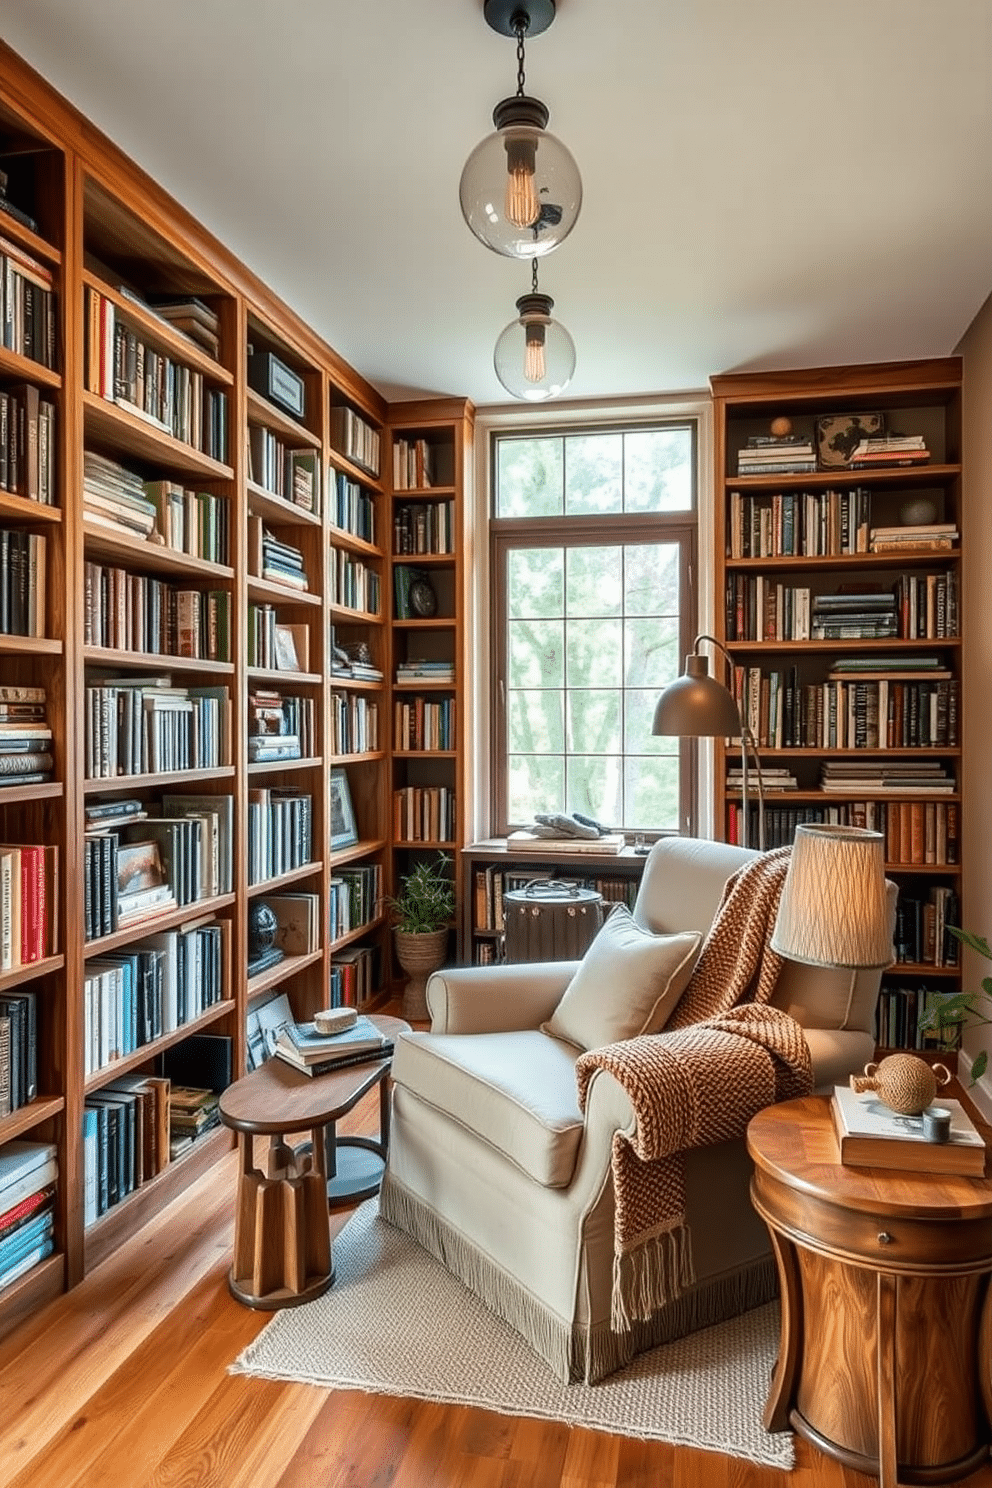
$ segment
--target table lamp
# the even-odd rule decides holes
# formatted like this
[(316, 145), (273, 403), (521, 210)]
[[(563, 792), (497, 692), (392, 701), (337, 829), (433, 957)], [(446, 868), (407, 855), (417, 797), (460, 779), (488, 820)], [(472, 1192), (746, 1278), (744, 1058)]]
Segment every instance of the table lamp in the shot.
[(753, 752), (757, 767), (758, 819), (758, 849), (765, 851), (763, 784), (755, 740), (731, 691), (709, 674), (709, 659), (698, 650), (702, 642), (709, 642), (723, 655), (733, 677), (733, 660), (721, 642), (707, 634), (698, 634), (693, 643), (693, 651), (686, 659), (685, 674), (662, 691), (655, 708), (652, 729), (653, 736), (706, 737), (740, 738), (742, 769), (742, 846), (749, 847), (748, 772), (748, 749)]
[(858, 828), (811, 823), (797, 827), (770, 948), (785, 958), (811, 965), (857, 969), (883, 968), (892, 964), (894, 957), (887, 903), (882, 834)]

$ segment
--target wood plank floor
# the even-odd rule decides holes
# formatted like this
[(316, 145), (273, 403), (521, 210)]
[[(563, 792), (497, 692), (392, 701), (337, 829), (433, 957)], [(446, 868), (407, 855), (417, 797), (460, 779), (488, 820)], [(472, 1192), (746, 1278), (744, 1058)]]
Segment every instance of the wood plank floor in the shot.
[[(0, 1345), (0, 1488), (303, 1488), (749, 1488), (870, 1488), (876, 1480), (845, 1470), (798, 1441), (796, 1470), (790, 1475), (721, 1456), (476, 1410), (229, 1376), (227, 1366), (268, 1320), (232, 1300), (225, 1285), (233, 1234), (236, 1159), (234, 1152), (76, 1288), (47, 1307)], [(374, 1095), (353, 1113), (350, 1130), (369, 1133), (378, 1121)], [(992, 1466), (965, 1479), (966, 1488), (992, 1488)]]

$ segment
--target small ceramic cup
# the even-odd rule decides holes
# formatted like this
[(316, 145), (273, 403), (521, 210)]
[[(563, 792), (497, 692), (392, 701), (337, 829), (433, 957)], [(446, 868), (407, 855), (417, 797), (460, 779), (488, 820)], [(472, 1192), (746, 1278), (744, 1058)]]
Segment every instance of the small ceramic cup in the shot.
[(945, 1108), (934, 1106), (923, 1111), (922, 1116), (924, 1137), (927, 1141), (936, 1142), (945, 1142), (949, 1140), (951, 1128), (951, 1112)]

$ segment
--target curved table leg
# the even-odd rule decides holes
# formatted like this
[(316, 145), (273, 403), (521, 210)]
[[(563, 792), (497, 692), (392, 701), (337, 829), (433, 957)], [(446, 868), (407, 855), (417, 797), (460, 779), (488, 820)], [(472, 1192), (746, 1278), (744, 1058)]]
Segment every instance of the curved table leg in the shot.
[(801, 1368), (803, 1318), (802, 1293), (795, 1246), (769, 1226), (769, 1232), (779, 1274), (781, 1318), (779, 1351), (763, 1416), (763, 1425), (769, 1433), (789, 1429), (789, 1416)]

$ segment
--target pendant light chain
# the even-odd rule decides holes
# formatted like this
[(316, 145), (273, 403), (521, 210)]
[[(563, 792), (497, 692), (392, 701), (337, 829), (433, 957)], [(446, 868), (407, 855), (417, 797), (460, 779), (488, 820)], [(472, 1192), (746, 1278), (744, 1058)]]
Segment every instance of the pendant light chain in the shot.
[(517, 97), (525, 97), (525, 53), (524, 38), (529, 22), (527, 15), (519, 11), (514, 14), (512, 23), (517, 36)]
[(532, 259), (532, 292), (537, 293), (538, 291), (538, 260), (536, 257)]

